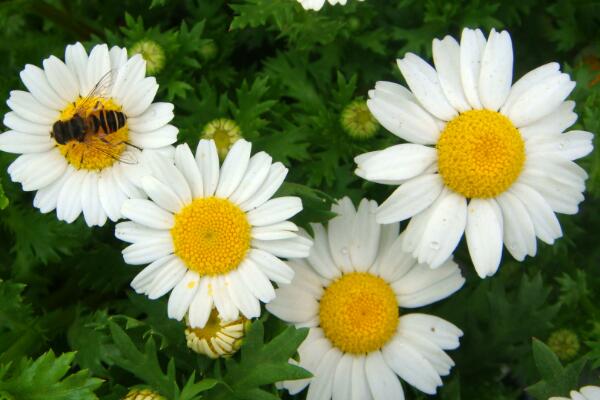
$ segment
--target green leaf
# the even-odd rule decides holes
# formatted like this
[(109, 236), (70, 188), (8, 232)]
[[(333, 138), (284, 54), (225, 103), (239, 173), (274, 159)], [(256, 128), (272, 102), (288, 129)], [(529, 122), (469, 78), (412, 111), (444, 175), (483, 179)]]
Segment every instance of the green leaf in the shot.
[(534, 360), (542, 379), (541, 381), (527, 388), (527, 392), (539, 400), (546, 400), (551, 397), (556, 396), (563, 396), (568, 397), (570, 391), (578, 388), (579, 376), (587, 360), (583, 358), (572, 363), (565, 367), (562, 366), (558, 358), (549, 347), (539, 340), (534, 338), (532, 343)]
[(233, 359), (226, 360), (226, 372), (222, 378), (226, 385), (216, 387), (210, 394), (209, 399), (228, 399), (232, 397), (240, 399), (263, 398), (268, 399), (273, 397), (265, 397), (265, 393), (261, 393), (259, 397), (251, 397), (258, 394), (259, 386), (272, 384), (279, 381), (288, 380), (304, 379), (312, 376), (308, 371), (287, 362), (294, 354), (308, 333), (308, 328), (298, 329), (292, 326), (288, 327), (268, 343), (264, 343), (264, 325), (260, 320), (253, 323), (245, 339), (241, 349), (241, 358), (239, 362)]
[(85, 400), (98, 398), (93, 392), (102, 385), (102, 380), (97, 378), (91, 378), (87, 370), (83, 370), (70, 375), (67, 375), (74, 357), (74, 352), (63, 354), (56, 359), (54, 352), (51, 350), (34, 361), (27, 359), (23, 359), (17, 364), (2, 368), (0, 383), (0, 390), (8, 393), (17, 399), (38, 400)]

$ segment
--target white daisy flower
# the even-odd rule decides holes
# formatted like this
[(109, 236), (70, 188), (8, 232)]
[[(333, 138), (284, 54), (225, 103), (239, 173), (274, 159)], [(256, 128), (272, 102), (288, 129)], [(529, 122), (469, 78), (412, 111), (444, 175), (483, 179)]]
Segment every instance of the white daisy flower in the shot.
[(434, 270), (417, 262), (410, 254), (401, 251), (403, 236), (398, 236), (399, 224), (380, 226), (375, 219), (376, 202), (362, 199), (357, 211), (347, 197), (331, 208), (339, 215), (329, 222), (327, 230), (320, 224), (313, 224), (314, 242), (307, 263), (303, 260), (289, 260), (296, 274), (291, 284), (282, 284), (276, 291), (277, 297), (265, 307), (274, 315), (299, 327), (310, 327), (309, 334), (299, 348), (299, 365), (314, 374), (312, 379), (284, 382), (283, 386), (295, 395), (309, 385), (307, 400), (347, 399), (404, 400), (403, 391), (398, 377), (427, 394), (434, 394), (442, 383), (441, 376), (447, 375), (455, 362), (442, 350), (457, 349), (462, 331), (452, 324), (440, 318), (420, 313), (404, 313), (404, 309), (410, 309), (425, 306), (447, 297), (462, 287), (465, 281), (456, 263), (449, 259), (439, 268)]
[(473, 263), (480, 277), (491, 276), (498, 270), (504, 245), (517, 261), (536, 254), (536, 237), (550, 245), (563, 234), (555, 213), (575, 214), (583, 198), (587, 173), (572, 161), (592, 152), (592, 134), (584, 131), (562, 132), (575, 122), (574, 102), (565, 100), (575, 86), (567, 74), (560, 72), (558, 63), (547, 64), (527, 73), (512, 86), (513, 52), (509, 33), (492, 31), (487, 41), (480, 30), (464, 29), (460, 44), (450, 36), (433, 41), (433, 57), (436, 69), (411, 52), (397, 63), (411, 91), (391, 82), (378, 82), (369, 95), (368, 106), (380, 123), (395, 135), (408, 142), (356, 157), (357, 175), (374, 182), (401, 186), (377, 209), (377, 222), (390, 223), (411, 218), (404, 247), (420, 261), (436, 268), (443, 264), (457, 246), (464, 232)]
[(200, 140), (195, 158), (187, 145), (179, 145), (175, 150), (174, 163), (155, 153), (146, 154), (153, 176), (144, 176), (140, 183), (151, 200), (139, 199), (126, 200), (122, 208), (123, 215), (131, 220), (116, 225), (116, 237), (133, 244), (123, 250), (124, 259), (127, 263), (135, 265), (151, 263), (136, 276), (131, 285), (137, 292), (146, 294), (153, 300), (172, 290), (168, 304), (168, 317), (180, 320), (188, 313), (191, 328), (204, 328), (214, 304), (223, 322), (237, 319), (240, 312), (247, 318), (259, 317), (261, 312), (260, 301), (267, 303), (276, 296), (270, 280), (279, 283), (290, 283), (295, 272), (279, 258), (304, 257), (308, 255), (312, 242), (297, 234), (298, 227), (288, 219), (302, 210), (301, 198), (289, 196), (270, 199), (283, 183), (288, 170), (279, 162), (272, 163), (271, 156), (261, 151), (250, 158), (251, 144), (241, 138), (232, 147), (220, 168), (217, 150), (214, 140)]
[(3, 123), (12, 130), (0, 134), (0, 150), (21, 155), (7, 168), (12, 180), (21, 183), (24, 191), (37, 191), (33, 204), (44, 214), (56, 209), (58, 219), (71, 223), (82, 213), (88, 226), (103, 225), (108, 218), (115, 221), (121, 217), (120, 210), (123, 201), (129, 197), (136, 198), (144, 195), (135, 184), (142, 168), (138, 160), (141, 149), (161, 149), (176, 141), (178, 129), (168, 124), (173, 117), (173, 105), (168, 103), (152, 103), (158, 87), (154, 77), (145, 77), (146, 63), (139, 54), (128, 59), (126, 48), (109, 47), (105, 44), (95, 46), (88, 56), (80, 42), (66, 47), (65, 63), (53, 55), (43, 61), (43, 69), (32, 65), (26, 65), (20, 76), (28, 91), (14, 90), (6, 104), (13, 110), (5, 115)]
[(562, 397), (552, 397), (548, 400), (600, 400), (600, 387), (594, 386), (586, 386), (577, 391), (570, 391), (570, 398)]
[[(321, 9), (324, 5), (326, 1), (326, 0), (297, 0), (302, 6), (304, 9), (309, 10), (313, 10), (317, 11)], [(340, 4), (342, 5), (346, 5), (347, 1), (348, 0), (327, 0), (327, 2), (332, 5)], [(357, 0), (360, 1), (365, 1), (363, 0)]]

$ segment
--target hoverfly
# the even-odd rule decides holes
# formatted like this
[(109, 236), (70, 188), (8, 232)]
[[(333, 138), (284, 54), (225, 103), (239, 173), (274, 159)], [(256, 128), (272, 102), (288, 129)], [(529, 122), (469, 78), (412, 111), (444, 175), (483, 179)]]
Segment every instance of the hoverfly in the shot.
[[(103, 91), (110, 86), (112, 75), (112, 70), (103, 75), (83, 100), (76, 107), (71, 118), (57, 121), (52, 125), (51, 136), (59, 145), (65, 145), (72, 142), (84, 143), (92, 149), (124, 163), (133, 164), (136, 160), (125, 159), (120, 156), (117, 146), (126, 145), (139, 149), (139, 148), (126, 141), (114, 143), (106, 138), (126, 125), (127, 117), (123, 112), (115, 110), (107, 110), (97, 97), (106, 97)], [(95, 139), (99, 139), (102, 143), (101, 147)], [(90, 107), (92, 101), (96, 101), (93, 107)]]

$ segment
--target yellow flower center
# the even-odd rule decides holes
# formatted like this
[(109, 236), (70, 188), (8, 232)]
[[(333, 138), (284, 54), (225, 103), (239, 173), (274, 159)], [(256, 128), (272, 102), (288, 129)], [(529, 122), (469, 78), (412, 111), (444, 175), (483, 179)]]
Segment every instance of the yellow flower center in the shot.
[(70, 103), (61, 113), (59, 119), (64, 122), (71, 121), (76, 114), (83, 118), (86, 128), (85, 138), (81, 141), (71, 140), (64, 144), (57, 143), (58, 150), (75, 169), (100, 170), (111, 166), (118, 160), (125, 149), (128, 138), (128, 128), (127, 123), (114, 132), (106, 132), (100, 127), (94, 131), (93, 117), (100, 118), (100, 114), (106, 111), (121, 111), (121, 107), (115, 104), (112, 100), (99, 97), (88, 99), (79, 97), (74, 103)]
[(222, 118), (210, 122), (204, 127), (202, 135), (203, 139), (213, 139), (215, 143), (220, 158), (224, 159), (228, 152), (235, 142), (241, 138), (241, 134), (240, 129), (234, 121)]
[(399, 313), (398, 304), (393, 290), (385, 280), (369, 273), (350, 273), (344, 275), (327, 287), (320, 301), (320, 324), (326, 336), (335, 346), (344, 352), (357, 354), (375, 351), (386, 344), (396, 331), (399, 319)]
[(224, 274), (236, 268), (244, 258), (250, 246), (250, 234), (251, 228), (245, 213), (237, 206), (225, 199), (211, 197), (207, 198), (198, 198), (175, 214), (175, 224), (171, 231), (176, 254), (185, 262), (189, 269), (196, 271), (201, 275), (217, 275)]
[(519, 131), (508, 118), (497, 112), (486, 110), (471, 110), (461, 114), (448, 122), (437, 143), (439, 173), (447, 187), (467, 198), (489, 198), (494, 197), (502, 193), (512, 185), (521, 173), (525, 160), (525, 145)]
[(185, 331), (187, 346), (194, 351), (200, 354), (204, 354), (212, 358), (227, 357), (235, 353), (241, 345), (249, 322), (246, 318), (242, 316), (237, 320), (226, 322), (221, 319), (216, 309), (214, 307), (208, 319), (203, 328), (192, 328), (188, 326)]

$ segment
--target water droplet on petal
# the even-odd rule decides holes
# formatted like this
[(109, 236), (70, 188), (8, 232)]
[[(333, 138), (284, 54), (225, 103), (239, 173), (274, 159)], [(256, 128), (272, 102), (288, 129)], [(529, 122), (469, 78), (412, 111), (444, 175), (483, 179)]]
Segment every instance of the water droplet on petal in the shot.
[(437, 241), (433, 241), (429, 243), (430, 248), (434, 250), (438, 250), (440, 247), (440, 243)]

